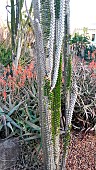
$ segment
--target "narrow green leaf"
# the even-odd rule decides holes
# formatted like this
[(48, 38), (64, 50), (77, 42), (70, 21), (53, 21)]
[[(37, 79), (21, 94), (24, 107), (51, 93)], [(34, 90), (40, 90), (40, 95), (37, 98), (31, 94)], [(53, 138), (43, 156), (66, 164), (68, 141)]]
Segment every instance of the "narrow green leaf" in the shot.
[(10, 128), (13, 133), (13, 129), (12, 126), (10, 122), (6, 122), (8, 123), (5, 125), (8, 125), (6, 126)]
[(23, 129), (13, 120), (7, 115), (6, 114), (7, 121), (8, 121), (14, 126), (20, 129), (21, 130)]
[(12, 109), (13, 105), (12, 104), (10, 94), (9, 96), (9, 108)]
[(4, 125), (0, 125), (0, 132), (2, 130), (3, 126)]
[(25, 124), (26, 122), (29, 126), (38, 131), (42, 130), (41, 129), (40, 127), (36, 125), (31, 122), (25, 120)]
[(8, 116), (11, 116), (14, 112), (14, 111), (18, 110), (19, 106), (24, 102), (20, 102), (19, 104), (12, 108), (12, 109), (8, 114)]
[(37, 139), (42, 137), (39, 135), (34, 135), (36, 136), (29, 137), (23, 140), (28, 141), (32, 140)]
[(0, 113), (2, 115), (1, 113), (5, 113), (4, 112), (0, 106)]
[(33, 94), (36, 95), (36, 90), (33, 84), (32, 88)]

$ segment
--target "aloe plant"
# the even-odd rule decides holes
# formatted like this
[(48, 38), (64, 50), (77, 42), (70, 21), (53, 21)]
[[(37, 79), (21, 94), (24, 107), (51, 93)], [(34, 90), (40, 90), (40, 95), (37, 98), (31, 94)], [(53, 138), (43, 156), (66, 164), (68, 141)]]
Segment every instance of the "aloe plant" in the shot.
[(21, 132), (22, 129), (11, 117), (12, 114), (14, 114), (14, 112), (18, 110), (19, 106), (23, 103), (21, 101), (19, 104), (13, 107), (12, 108), (9, 112), (6, 113), (0, 106), (0, 120), (1, 118), (0, 131), (4, 126), (6, 138), (9, 134), (8, 133), (8, 128), (13, 132), (14, 132), (13, 128), (14, 130), (13, 126), (14, 127), (20, 130)]

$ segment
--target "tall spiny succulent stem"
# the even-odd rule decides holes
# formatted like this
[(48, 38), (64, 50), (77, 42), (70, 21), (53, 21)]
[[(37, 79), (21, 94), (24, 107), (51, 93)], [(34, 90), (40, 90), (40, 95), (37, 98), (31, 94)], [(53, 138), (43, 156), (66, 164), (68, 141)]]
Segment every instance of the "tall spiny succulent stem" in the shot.
[[(17, 69), (18, 65), (18, 64), (21, 53), (22, 45), (22, 41), (24, 33), (23, 30), (24, 26), (25, 26), (22, 21), (22, 10), (24, 2), (24, 0), (16, 0), (16, 5), (14, 0), (11, 0), (11, 30), (8, 22), (8, 15), (7, 18), (7, 23), (9, 30), (11, 33), (12, 50), (12, 61)], [(28, 21), (28, 17), (27, 20), (25, 21)]]
[[(70, 32), (69, 17), (70, 13), (69, 8), (69, 0), (65, 0), (65, 13), (64, 28), (64, 44), (63, 48), (64, 62), (64, 83), (65, 81), (64, 85), (64, 89), (63, 92), (64, 90), (65, 101), (66, 99), (65, 104), (65, 110), (66, 120), (69, 115), (68, 114), (69, 107), (70, 95), (70, 91), (71, 75), (71, 66), (72, 62), (71, 64), (70, 48), (69, 40)], [(68, 125), (66, 123), (66, 129)], [(70, 80), (69, 79), (70, 76)], [(70, 75), (69, 74), (70, 72)]]
[(55, 13), (54, 4), (54, 0), (50, 0), (50, 11), (51, 15), (50, 28), (49, 44), (49, 50), (50, 48), (49, 53), (49, 62), (50, 76), (50, 81), (51, 79), (51, 74), (53, 67), (53, 58), (54, 44), (55, 30)]
[[(77, 97), (77, 89), (76, 80), (74, 74), (72, 70), (72, 59), (70, 53), (70, 10), (69, 6), (70, 0), (65, 0), (65, 24), (64, 43), (63, 51), (64, 53), (64, 84), (65, 82), (64, 90), (65, 106), (66, 123), (65, 131), (64, 142), (64, 158), (63, 163), (62, 170), (66, 169), (66, 161), (68, 153), (68, 148), (70, 140), (70, 136), (71, 124), (72, 117)], [(72, 82), (72, 86), (71, 84)]]
[(15, 9), (14, 4), (14, 0), (11, 0), (11, 36), (12, 46), (12, 50), (15, 51), (15, 10), (14, 7)]
[(61, 75), (62, 69), (62, 54), (60, 58), (60, 62), (58, 76), (57, 80), (56, 85), (52, 92), (53, 97), (52, 100), (52, 107), (51, 105), (52, 113), (52, 136), (53, 140), (54, 152), (54, 159), (57, 170), (59, 167), (60, 151), (60, 146), (59, 142), (60, 134), (60, 121), (61, 105), (61, 79), (62, 73)]
[[(69, 46), (69, 27), (70, 27), (68, 22), (69, 12), (68, 8), (69, 4), (69, 0), (51, 0), (53, 1), (34, 0), (34, 23), (36, 42), (37, 65), (38, 87), (38, 98), (39, 108), (41, 119), (41, 127), (42, 141), (42, 145), (44, 156), (45, 169), (48, 170), (55, 170), (59, 169), (59, 158), (60, 152), (59, 143), (60, 127), (60, 123), (61, 101), (61, 94), (60, 96), (61, 90), (61, 68), (62, 62), (60, 59), (61, 50), (62, 46), (62, 42), (64, 35), (64, 18), (65, 20), (65, 44), (64, 53), (66, 60), (64, 59), (66, 69), (65, 70), (65, 74), (66, 82), (65, 91), (66, 91), (65, 95), (66, 99), (66, 117), (68, 117), (68, 123), (66, 122), (68, 125), (69, 121), (68, 113), (70, 105), (70, 98), (71, 74), (71, 57), (68, 57), (70, 53)], [(46, 58), (48, 58), (50, 64), (48, 70), (46, 70)], [(48, 27), (48, 31), (46, 26), (47, 22), (49, 23)], [(68, 131), (66, 131), (66, 134), (70, 135)], [(59, 4), (59, 9), (57, 8), (57, 4)], [(49, 70), (50, 73), (51, 74), (47, 74)], [(48, 43), (49, 41), (49, 46), (47, 47)], [(66, 124), (66, 129), (70, 130), (68, 129)], [(58, 12), (55, 10), (58, 9)], [(65, 19), (64, 16), (64, 12), (65, 14)]]
[(70, 127), (68, 123), (69, 123), (68, 121), (70, 116), (69, 114), (70, 100), (71, 78), (72, 70), (72, 66), (70, 52), (70, 40), (69, 42), (70, 38), (69, 40), (70, 34), (70, 11), (69, 4), (70, 0), (65, 0), (65, 9), (64, 26), (64, 39), (63, 52), (64, 60), (63, 58), (64, 66), (64, 86), (63, 91), (65, 107), (65, 121), (66, 125), (65, 129), (64, 144), (64, 152), (63, 159), (62, 170), (64, 169), (65, 170), (66, 168), (66, 161), (68, 150), (69, 143), (70, 139)]
[(19, 19), (20, 15), (19, 17), (20, 4), (19, 6), (19, 0), (16, 0), (16, 21), (15, 32), (16, 36), (17, 34), (19, 23), (20, 20)]
[(54, 63), (53, 74), (51, 86), (51, 91), (52, 91), (56, 84), (58, 75), (59, 66), (60, 60), (60, 56), (62, 44), (63, 39), (64, 35), (64, 0), (61, 0), (60, 3), (60, 11), (59, 26), (58, 37), (58, 41), (57, 45), (58, 45), (56, 48), (55, 56), (54, 61), (55, 59)]
[[(37, 65), (38, 71), (38, 90), (39, 104), (39, 108), (41, 119), (41, 126), (42, 142), (42, 146), (44, 155), (44, 159), (45, 169), (48, 170), (53, 170), (54, 168), (54, 164), (53, 147), (52, 143), (51, 122), (51, 114), (50, 103), (48, 97), (49, 99), (49, 94), (46, 90), (50, 85), (50, 81), (46, 79), (45, 65), (44, 67), (45, 61), (44, 63), (45, 57), (43, 41), (42, 31), (40, 23), (39, 2), (41, 1), (36, 0), (34, 3), (34, 14), (35, 26), (36, 44), (37, 57), (37, 61), (38, 67)], [(37, 7), (38, 5), (38, 9)]]
[(73, 79), (72, 77), (72, 89), (70, 102), (69, 109), (69, 113), (68, 124), (70, 127), (71, 124), (73, 113), (75, 105), (77, 99), (78, 93), (78, 89), (75, 76), (74, 71), (72, 74)]

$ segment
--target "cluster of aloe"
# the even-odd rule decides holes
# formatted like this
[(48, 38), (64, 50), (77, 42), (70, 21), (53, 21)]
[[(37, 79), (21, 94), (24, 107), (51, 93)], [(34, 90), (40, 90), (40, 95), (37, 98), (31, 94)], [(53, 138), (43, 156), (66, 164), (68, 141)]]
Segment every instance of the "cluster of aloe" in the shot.
[(78, 56), (73, 58), (74, 67), (74, 71), (76, 75), (76, 77), (78, 88), (78, 95), (74, 110), (73, 118), (72, 120), (72, 124), (73, 128), (79, 131), (81, 130), (86, 132), (89, 131), (96, 131), (95, 127), (96, 125), (96, 115), (95, 111), (96, 99), (95, 95), (96, 81), (96, 76), (95, 72), (96, 68), (96, 63), (94, 59), (92, 62), (88, 63), (84, 60), (81, 60)]
[[(33, 72), (33, 64), (28, 65), (28, 67), (30, 69), (23, 69), (22, 67), (18, 66), (19, 68), (16, 70), (13, 69), (13, 73), (15, 77), (11, 77), (13, 76), (11, 75), (7, 75), (9, 77), (5, 77), (7, 73), (11, 74), (10, 73), (5, 71), (4, 74), (5, 76), (0, 77), (0, 94), (1, 92), (0, 99), (0, 132), (2, 131), (6, 132), (5, 133), (4, 137), (8, 137), (11, 135), (18, 135), (22, 137), (26, 140), (37, 139), (35, 138), (40, 138), (40, 123), (38, 109), (37, 90), (37, 83), (35, 69)], [(22, 75), (22, 73), (24, 77), (23, 78), (27, 78), (26, 79), (22, 79)], [(8, 68), (7, 71), (10, 70), (8, 66)], [(22, 84), (22, 81), (24, 81), (24, 84)], [(0, 135), (2, 139), (2, 137), (4, 136)], [(20, 83), (21, 81), (21, 85)]]
[[(15, 101), (11, 101), (12, 99), (11, 100), (12, 94), (10, 97), (10, 93), (7, 97), (6, 101), (2, 103), (1, 101), (0, 104), (1, 104), (0, 111), (0, 132), (4, 131), (4, 136), (0, 135), (2, 139), (3, 138), (8, 138), (11, 136), (18, 136), (24, 139), (25, 140), (29, 141), (33, 139), (41, 138), (40, 127), (40, 120), (38, 112), (37, 101), (35, 94), (34, 92), (34, 98), (31, 91), (29, 94), (25, 92), (25, 98), (26, 99), (22, 100), (22, 96), (23, 94), (24, 96), (24, 91), (22, 95), (22, 92), (21, 92), (19, 96), (17, 95), (19, 97), (18, 100), (15, 99)], [(22, 89), (24, 89), (23, 87)], [(21, 94), (21, 98), (20, 96)]]
[(9, 97), (9, 109), (5, 104), (4, 108), (6, 109), (2, 109), (0, 106), (0, 132), (2, 129), (2, 127), (5, 131), (5, 137), (8, 137), (9, 135), (9, 130), (10, 128), (11, 132), (14, 132), (14, 128), (12, 127), (19, 128), (17, 129), (21, 130), (21, 127), (15, 122), (13, 118), (11, 118), (14, 113), (14, 112), (18, 110), (20, 105), (23, 103), (21, 102), (18, 104), (14, 106), (11, 102), (10, 95)]

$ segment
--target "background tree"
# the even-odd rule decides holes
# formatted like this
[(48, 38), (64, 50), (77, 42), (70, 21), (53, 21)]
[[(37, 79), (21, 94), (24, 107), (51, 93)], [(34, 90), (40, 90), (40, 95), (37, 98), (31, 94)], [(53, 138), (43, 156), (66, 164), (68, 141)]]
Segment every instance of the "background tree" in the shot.
[[(17, 69), (18, 65), (18, 64), (21, 54), (22, 47), (24, 39), (24, 36), (26, 29), (25, 29), (29, 21), (29, 17), (28, 16), (25, 20), (22, 10), (24, 6), (24, 0), (16, 0), (16, 5), (14, 0), (11, 0), (11, 2), (10, 6), (7, 4), (6, 8), (11, 7), (11, 26), (8, 20), (8, 13), (7, 16), (7, 23), (9, 30), (11, 34), (11, 38), (12, 54), (12, 61), (16, 67)], [(32, 3), (31, 3), (29, 11), (30, 14), (32, 10)], [(7, 10), (8, 12), (8, 9)]]

